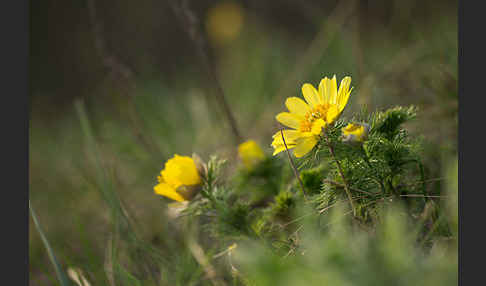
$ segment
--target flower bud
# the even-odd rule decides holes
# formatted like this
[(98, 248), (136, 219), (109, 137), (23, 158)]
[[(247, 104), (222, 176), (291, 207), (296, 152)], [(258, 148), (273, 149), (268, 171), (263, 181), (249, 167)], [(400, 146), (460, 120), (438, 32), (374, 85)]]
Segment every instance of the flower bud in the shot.
[(368, 124), (364, 123), (349, 123), (346, 127), (342, 128), (342, 141), (348, 143), (357, 144), (355, 143), (360, 144), (367, 140), (369, 131), (370, 128)]
[(256, 142), (252, 140), (248, 140), (238, 146), (238, 152), (239, 156), (246, 168), (250, 169), (260, 162), (265, 158), (264, 152)]
[(198, 154), (194, 153), (192, 155), (192, 159), (193, 159), (196, 166), (196, 168), (199, 174), (202, 178), (206, 178), (208, 170), (207, 171), (207, 166)]

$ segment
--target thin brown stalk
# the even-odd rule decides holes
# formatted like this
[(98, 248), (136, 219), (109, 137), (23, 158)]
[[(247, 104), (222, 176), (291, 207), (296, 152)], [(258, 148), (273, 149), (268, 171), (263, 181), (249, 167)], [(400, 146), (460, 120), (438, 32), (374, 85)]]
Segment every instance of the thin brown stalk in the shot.
[(216, 273), (215, 269), (206, 256), (203, 249), (194, 239), (190, 239), (188, 242), (188, 247), (196, 261), (201, 265), (207, 276), (211, 281), (213, 285), (219, 286), (220, 285), (225, 285), (223, 282), (218, 279)]
[(313, 66), (317, 65), (316, 58), (323, 55), (337, 32), (345, 22), (355, 9), (356, 0), (349, 0), (347, 1), (339, 1), (337, 5), (334, 9), (331, 14), (322, 25), (319, 32), (312, 41), (306, 51), (299, 60), (295, 67), (293, 68), (291, 73), (283, 83), (282, 87), (277, 94), (282, 95), (288, 95), (288, 93), (293, 91), (293, 87), (299, 82), (300, 78), (311, 70)]
[(303, 183), (300, 178), (298, 171), (292, 159), (289, 151), (284, 137), (282, 128), (280, 128), (280, 131), (284, 145), (285, 146), (287, 155), (288, 155), (289, 161), (291, 165), (295, 176), (299, 182), (302, 189), (302, 190), (305, 200), (307, 200), (307, 197)]
[(217, 101), (221, 106), (232, 132), (234, 139), (237, 144), (241, 143), (243, 139), (238, 127), (232, 111), (227, 101), (223, 90), (217, 76), (214, 68), (212, 65), (207, 52), (205, 39), (199, 28), (197, 18), (188, 5), (188, 0), (179, 1), (173, 0), (167, 0), (177, 18), (181, 26), (188, 35), (194, 44), (197, 56), (210, 81), (215, 92), (213, 93)]
[(440, 181), (444, 180), (444, 178), (432, 178), (434, 179), (430, 179), (422, 181), (422, 180), (406, 184), (401, 184), (397, 186), (398, 188), (405, 187), (413, 186), (419, 184), (427, 183), (431, 182)]
[[(354, 211), (351, 211), (344, 213), (342, 216), (335, 220), (323, 226), (323, 227), (327, 227), (337, 222), (342, 219), (347, 215), (353, 212)], [(378, 202), (380, 201), (384, 202), (386, 198), (387, 197), (382, 197), (384, 198), (374, 200), (367, 203), (362, 206), (365, 207)], [(388, 198), (390, 198), (389, 196)]]
[[(321, 214), (325, 212), (331, 208), (336, 206), (338, 203), (345, 202), (345, 200), (338, 200), (340, 201), (336, 201), (334, 204), (327, 206), (324, 208), (318, 211), (320, 212), (317, 213)], [(353, 198), (353, 201), (356, 200), (363, 198), (363, 196), (360, 196)]]
[(333, 207), (337, 206), (341, 201), (339, 201), (335, 203), (324, 208), (319, 211), (319, 214), (321, 214), (325, 212)]
[(306, 217), (311, 215), (315, 213), (313, 212), (311, 213), (310, 213), (303, 215), (302, 216), (295, 219), (282, 225), (279, 225), (280, 228), (284, 228), (288, 226), (289, 225), (290, 225), (303, 219)]
[(334, 150), (331, 143), (326, 131), (325, 129), (323, 133), (327, 145), (329, 149), (330, 153), (334, 160), (337, 166), (338, 170), (339, 173), (343, 181), (345, 190), (349, 200), (349, 202), (353, 211), (353, 215), (356, 216), (356, 210), (353, 202), (351, 193), (349, 189), (349, 186), (343, 172), (340, 164), (336, 156), (335, 155)]
[(238, 244), (234, 243), (228, 247), (224, 250), (218, 253), (213, 255), (212, 258), (213, 259), (219, 258), (220, 257), (226, 254), (227, 253), (231, 252), (233, 250), (238, 246), (236, 245)]
[(138, 127), (143, 125), (143, 121), (137, 111), (132, 92), (136, 87), (133, 70), (118, 57), (114, 54), (109, 52), (106, 46), (106, 41), (104, 36), (102, 23), (99, 19), (96, 7), (96, 4), (94, 0), (87, 0), (89, 19), (91, 26), (95, 49), (102, 64), (110, 72), (109, 75), (111, 76), (121, 84), (123, 93), (128, 97), (127, 99), (129, 103), (129, 116), (133, 125), (132, 131), (141, 144), (145, 146), (152, 154), (161, 154), (160, 150), (155, 145), (150, 135), (140, 131), (143, 129)]
[[(424, 196), (423, 194), (403, 194), (405, 195), (400, 195), (400, 197), (417, 197), (436, 198), (443, 198), (448, 196), (432, 195), (428, 195)], [(359, 189), (350, 187), (350, 190), (357, 192), (363, 193), (374, 197), (380, 195), (376, 193), (374, 193), (376, 194)], [(323, 183), (327, 183), (340, 187), (344, 188), (346, 186), (345, 185), (331, 180), (325, 179), (324, 178)], [(416, 182), (416, 184), (418, 183), (422, 183), (420, 182)]]
[(87, 2), (89, 13), (89, 18), (94, 38), (94, 42), (96, 51), (98, 55), (102, 60), (103, 65), (111, 71), (118, 76), (122, 77), (130, 86), (132, 89), (134, 86), (134, 82), (130, 79), (133, 77), (133, 73), (131, 69), (117, 57), (113, 54), (109, 53), (106, 47), (106, 44), (103, 32), (102, 25), (98, 18), (97, 12), (96, 5), (94, 0), (87, 0)]
[(232, 255), (233, 249), (230, 249), (228, 252), (228, 262), (231, 268), (231, 273), (234, 278), (241, 277), (243, 280), (244, 278), (241, 274), (239, 270), (235, 267), (232, 261)]
[(448, 196), (432, 195), (415, 194), (406, 194), (404, 195), (400, 195), (400, 197), (420, 197), (424, 198), (422, 197), (429, 198), (444, 198)]
[(104, 265), (104, 271), (107, 276), (107, 280), (108, 280), (110, 286), (116, 286), (115, 282), (113, 266), (113, 250), (112, 246), (113, 242), (112, 240), (114, 239), (112, 234), (111, 234), (108, 240), (108, 241), (105, 253)]

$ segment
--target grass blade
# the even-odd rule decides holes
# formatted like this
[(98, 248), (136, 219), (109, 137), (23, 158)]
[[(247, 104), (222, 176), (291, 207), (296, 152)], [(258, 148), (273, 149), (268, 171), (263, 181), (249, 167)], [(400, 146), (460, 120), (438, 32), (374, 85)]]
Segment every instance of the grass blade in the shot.
[(30, 200), (29, 201), (29, 209), (36, 228), (38, 232), (47, 251), (50, 260), (55, 269), (56, 275), (62, 286), (71, 286), (71, 284), (68, 279), (60, 264), (59, 264), (53, 251), (45, 235), (40, 226), (36, 215), (31, 205)]

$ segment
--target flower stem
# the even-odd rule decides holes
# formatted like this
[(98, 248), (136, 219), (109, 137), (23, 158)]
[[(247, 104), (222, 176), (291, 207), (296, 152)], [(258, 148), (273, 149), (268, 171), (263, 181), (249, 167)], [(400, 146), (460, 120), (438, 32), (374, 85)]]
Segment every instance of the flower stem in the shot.
[(340, 164), (336, 156), (335, 155), (334, 150), (332, 146), (329, 138), (325, 129), (324, 129), (323, 133), (327, 145), (329, 149), (330, 153), (334, 160), (337, 166), (338, 170), (338, 171), (343, 181), (344, 187), (345, 190), (349, 200), (351, 207), (353, 211), (353, 215), (356, 216), (356, 209), (353, 202), (351, 192), (350, 192), (348, 184), (345, 178)]
[(283, 133), (282, 129), (281, 127), (280, 131), (284, 145), (285, 146), (288, 157), (295, 176), (299, 182), (304, 196), (304, 198), (307, 202), (307, 197), (303, 183), (296, 168), (290, 155)]

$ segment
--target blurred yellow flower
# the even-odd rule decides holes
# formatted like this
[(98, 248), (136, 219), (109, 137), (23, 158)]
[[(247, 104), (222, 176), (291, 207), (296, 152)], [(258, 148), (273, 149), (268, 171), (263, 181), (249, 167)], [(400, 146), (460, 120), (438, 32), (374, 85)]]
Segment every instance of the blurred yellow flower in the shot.
[(222, 45), (235, 39), (239, 34), (243, 25), (244, 16), (244, 12), (242, 8), (238, 3), (232, 2), (222, 2), (209, 9), (206, 21), (206, 29), (212, 43), (218, 45)]
[[(310, 83), (305, 83), (302, 87), (302, 91), (305, 101), (297, 97), (291, 97), (287, 98), (285, 104), (290, 112), (283, 112), (278, 114), (276, 118), (280, 123), (294, 129), (289, 129), (283, 130), (283, 135), (288, 149), (293, 149), (295, 157), (301, 157), (311, 151), (316, 144), (321, 133), (322, 129), (333, 123), (340, 116), (346, 105), (352, 89), (350, 89), (351, 77), (347, 76), (343, 78), (338, 89), (335, 74), (332, 79), (325, 77), (322, 79), (317, 90)], [(285, 146), (280, 131), (273, 135), (273, 141), (271, 145), (274, 149), (273, 156), (285, 150)]]
[(161, 176), (158, 176), (159, 184), (154, 187), (155, 193), (180, 202), (188, 200), (192, 190), (200, 185), (202, 181), (194, 161), (191, 157), (175, 155), (165, 163), (165, 167), (161, 172)]
[(367, 138), (369, 130), (369, 125), (364, 123), (362, 124), (353, 123), (349, 123), (346, 127), (342, 128), (343, 139), (343, 142), (358, 143), (365, 141)]
[(250, 168), (252, 167), (259, 162), (264, 159), (265, 156), (263, 151), (260, 147), (256, 142), (252, 140), (248, 140), (238, 146), (238, 154), (246, 168)]

